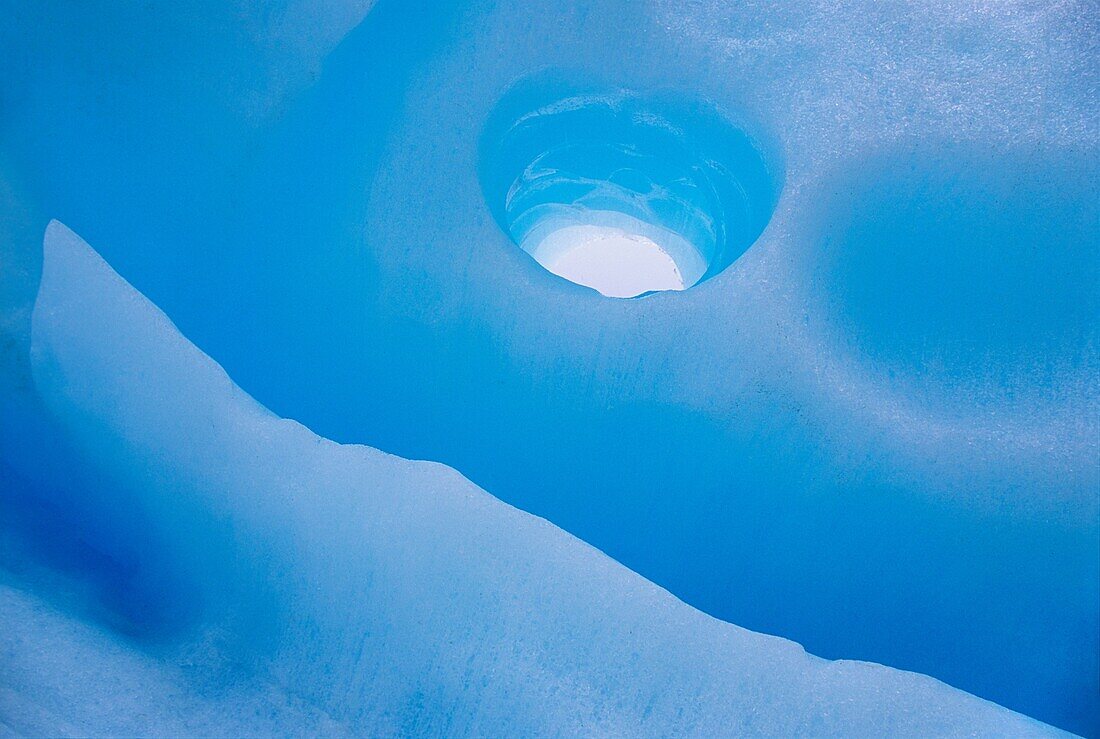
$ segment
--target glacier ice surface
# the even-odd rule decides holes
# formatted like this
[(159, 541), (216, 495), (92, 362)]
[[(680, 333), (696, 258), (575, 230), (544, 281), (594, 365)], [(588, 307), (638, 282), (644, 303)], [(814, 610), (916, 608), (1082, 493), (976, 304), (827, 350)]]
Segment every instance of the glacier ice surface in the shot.
[[(33, 584), (50, 568), (74, 572), (91, 620), (146, 640), (168, 637), (191, 620), (193, 562), (176, 560), (151, 528), (71, 492), (106, 487), (41, 407), (26, 359), (42, 232), (51, 216), (72, 225), (255, 399), (326, 437), (448, 464), (500, 499), (551, 521), (704, 612), (744, 627), (793, 639), (818, 656), (869, 660), (930, 675), (969, 692), (1078, 733), (1100, 735), (1100, 341), (1097, 336), (1097, 37), (1090, 3), (746, 3), (603, 0), (575, 6), (532, 0), (488, 4), (428, 2), (337, 3), (305, 0), (273, 4), (249, 2), (18, 4), (0, 31), (1, 208), (0, 466), (6, 567)], [(767, 226), (733, 264), (687, 291), (613, 302), (547, 274), (514, 244), (485, 185), (493, 115), (526, 80), (552, 101), (586, 90), (671, 100), (751, 133), (774, 189)], [(548, 66), (573, 89), (541, 88)], [(202, 510), (180, 511), (193, 530), (206, 531)], [(217, 567), (216, 537), (204, 566)]]

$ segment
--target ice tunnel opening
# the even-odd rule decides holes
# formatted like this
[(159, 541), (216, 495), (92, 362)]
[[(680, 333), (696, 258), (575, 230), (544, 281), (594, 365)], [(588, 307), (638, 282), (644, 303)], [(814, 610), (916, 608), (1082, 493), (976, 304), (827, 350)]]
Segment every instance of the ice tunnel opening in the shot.
[(621, 90), (581, 89), (542, 77), (522, 82), (504, 95), (486, 126), (482, 141), (480, 175), (486, 200), (503, 232), (547, 271), (609, 297), (632, 298), (656, 292), (686, 290), (728, 268), (755, 242), (771, 217), (780, 184), (773, 157), (766, 157), (757, 141), (706, 104), (685, 102), (667, 94), (647, 97)]
[(700, 259), (692, 246), (673, 232), (656, 234), (642, 222), (612, 213), (599, 211), (580, 215), (574, 220), (554, 220), (531, 232), (520, 242), (520, 246), (547, 270), (572, 282), (594, 289), (607, 297), (628, 298), (655, 291), (683, 290), (697, 282)]

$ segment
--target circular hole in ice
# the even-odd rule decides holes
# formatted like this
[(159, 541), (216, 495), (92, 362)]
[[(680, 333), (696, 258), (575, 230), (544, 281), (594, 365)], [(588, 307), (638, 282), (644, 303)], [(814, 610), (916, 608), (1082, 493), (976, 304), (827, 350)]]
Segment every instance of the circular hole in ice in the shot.
[(482, 139), (481, 179), (486, 198), (497, 221), (519, 246), (549, 272), (613, 298), (631, 298), (655, 292), (687, 289), (725, 270), (756, 240), (770, 217), (780, 184), (755, 141), (708, 106), (662, 97), (646, 98), (621, 90), (580, 90), (544, 76), (521, 83), (506, 94), (491, 117)]

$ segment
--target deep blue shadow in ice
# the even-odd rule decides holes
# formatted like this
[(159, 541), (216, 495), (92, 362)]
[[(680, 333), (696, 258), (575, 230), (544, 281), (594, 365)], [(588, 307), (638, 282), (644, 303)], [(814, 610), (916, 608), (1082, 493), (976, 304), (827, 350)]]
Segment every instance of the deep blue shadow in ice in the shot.
[(0, 543), (0, 558), (5, 568), (23, 579), (48, 585), (47, 597), (68, 608), (103, 621), (122, 634), (152, 644), (172, 636), (194, 622), (202, 607), (196, 597), (194, 573), (186, 559), (166, 553), (159, 535), (140, 506), (105, 505), (104, 500), (115, 491), (80, 460), (61, 435), (51, 428), (33, 428), (41, 417), (27, 418), (22, 430), (35, 438), (7, 447), (7, 451), (19, 453), (18, 466), (34, 472), (28, 476), (8, 463), (0, 463), (0, 512), (6, 524)]
[(1083, 361), (1098, 337), (1100, 266), (1095, 243), (1098, 219), (1096, 163), (1087, 153), (1047, 149), (1025, 152), (945, 144), (937, 157), (956, 159), (950, 167), (902, 169), (889, 161), (839, 177), (823, 204), (816, 272), (845, 330), (877, 364), (910, 373), (924, 386), (996, 386), (1001, 396), (990, 401), (1009, 401), (1025, 391), (1044, 395), (1056, 392), (1059, 374)]

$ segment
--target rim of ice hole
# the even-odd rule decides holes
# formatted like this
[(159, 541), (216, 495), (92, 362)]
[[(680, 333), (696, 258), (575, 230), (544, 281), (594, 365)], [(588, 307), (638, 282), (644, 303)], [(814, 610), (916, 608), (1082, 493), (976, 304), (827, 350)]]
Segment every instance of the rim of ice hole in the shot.
[(480, 177), (484, 195), (495, 220), (514, 243), (551, 273), (611, 297), (625, 298), (691, 288), (727, 269), (755, 242), (770, 220), (781, 184), (774, 161), (753, 136), (709, 105), (666, 93), (646, 96), (618, 88), (577, 87), (543, 75), (518, 83), (502, 97), (486, 124), (481, 143)]

